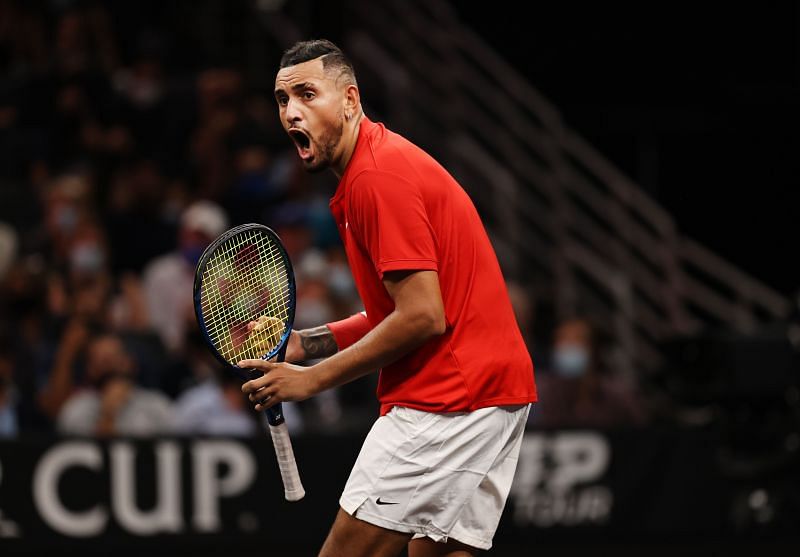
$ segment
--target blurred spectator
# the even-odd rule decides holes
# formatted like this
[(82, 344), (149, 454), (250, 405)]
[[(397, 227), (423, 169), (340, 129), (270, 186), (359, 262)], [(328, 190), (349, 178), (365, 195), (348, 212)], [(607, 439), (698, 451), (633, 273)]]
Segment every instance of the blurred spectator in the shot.
[(91, 71), (111, 72), (117, 64), (116, 49), (108, 15), (102, 3), (91, 2), (64, 10), (56, 24), (53, 56), (56, 70), (59, 74), (67, 76), (85, 73)]
[(640, 426), (646, 422), (646, 414), (644, 406), (636, 391), (630, 387), (611, 371), (604, 368), (602, 351), (597, 329), (585, 318), (573, 318), (561, 322), (555, 330), (549, 369), (537, 368), (544, 373), (537, 373), (537, 386), (540, 402), (535, 405), (530, 421), (535, 426), (549, 428), (589, 427), (604, 428)]
[(136, 157), (117, 167), (110, 179), (110, 190), (107, 195), (106, 226), (113, 255), (112, 268), (115, 273), (128, 270), (139, 273), (154, 257), (164, 254), (175, 247), (175, 213), (170, 204), (176, 194), (175, 185), (169, 181), (156, 161), (146, 157)]
[[(84, 388), (73, 394), (66, 402), (58, 414), (57, 425), (60, 432), (65, 434), (109, 436), (118, 435), (143, 436), (171, 433), (173, 426), (173, 411), (170, 400), (159, 392), (138, 387), (134, 379), (136, 371), (134, 361), (119, 336), (108, 333), (98, 333), (87, 342), (86, 353)], [(75, 345), (79, 345), (87, 331), (75, 330)]]
[(157, 148), (161, 145), (160, 141), (155, 140), (165, 128), (168, 118), (166, 103), (167, 87), (162, 59), (164, 46), (162, 37), (153, 33), (143, 33), (139, 38), (134, 59), (128, 67), (121, 68), (114, 73), (112, 80), (112, 86), (120, 98), (120, 117), (130, 125), (132, 137), (139, 152), (146, 156), (158, 156)]
[(266, 138), (256, 137), (248, 137), (249, 133), (259, 133), (242, 131), (233, 147), (232, 160), (234, 173), (232, 183), (223, 201), (236, 222), (251, 222), (259, 220), (265, 207), (282, 201), (286, 196), (294, 161), (285, 155), (274, 156), (266, 144)]
[(45, 42), (45, 26), (43, 20), (36, 13), (36, 7), (32, 8), (24, 2), (11, 0), (1, 0), (0, 5), (0, 70), (3, 74), (9, 76), (22, 74), (34, 71), (42, 71), (46, 68), (48, 55)]
[(550, 355), (553, 331), (555, 327), (551, 306), (548, 302), (549, 297), (541, 289), (539, 285), (535, 287), (512, 280), (507, 280), (507, 287), (510, 300), (522, 335), (533, 361), (538, 384), (539, 370), (546, 370)]
[(43, 353), (47, 351), (45, 340), (47, 336), (47, 324), (50, 319), (46, 316), (47, 280), (44, 258), (36, 254), (17, 257), (0, 280), (0, 315), (4, 316), (0, 323), (0, 334), (6, 341), (15, 362), (26, 362), (24, 374), (16, 366), (14, 378), (19, 426), (21, 430), (28, 428), (47, 429), (50, 421), (40, 413), (36, 398), (39, 386), (37, 370), (40, 362), (45, 360)]
[(175, 433), (189, 435), (227, 435), (245, 437), (255, 435), (261, 427), (241, 391), (241, 381), (235, 376), (215, 367), (218, 371), (197, 385), (184, 391), (175, 402)]
[(229, 227), (228, 219), (221, 207), (211, 201), (197, 201), (185, 209), (181, 216), (177, 249), (154, 260), (147, 265), (143, 274), (144, 292), (149, 310), (152, 325), (160, 336), (165, 346), (173, 353), (179, 353), (184, 347), (187, 330), (195, 326), (195, 320), (192, 295), (195, 268), (206, 246)]
[(33, 371), (41, 411), (52, 418), (57, 415), (64, 401), (71, 393), (75, 382), (74, 369), (77, 358), (81, 352), (88, 329), (112, 329), (138, 331), (146, 329), (147, 317), (141, 301), (137, 296), (138, 280), (134, 277), (123, 277), (120, 295), (115, 291), (115, 281), (109, 270), (109, 252), (104, 229), (96, 219), (89, 199), (88, 182), (77, 176), (65, 176), (56, 180), (49, 189), (46, 198), (46, 233), (54, 266), (47, 272), (46, 307), (47, 311), (40, 347), (34, 360)]
[(197, 125), (192, 133), (190, 155), (200, 196), (220, 202), (224, 196), (230, 171), (230, 161), (227, 145), (229, 138), (241, 121), (242, 77), (237, 71), (229, 68), (212, 68), (204, 71), (198, 76), (196, 86), (198, 108)]
[(532, 344), (532, 333), (531, 328), (534, 318), (534, 302), (528, 290), (519, 283), (512, 280), (507, 280), (507, 287), (508, 293), (514, 311), (517, 322), (524, 339), (530, 347)]
[(14, 362), (11, 350), (6, 345), (0, 345), (0, 439), (16, 437), (19, 429), (17, 411), (17, 395), (13, 381)]
[(59, 174), (47, 183), (41, 195), (42, 209), (44, 220), (42, 234), (36, 247), (48, 252), (56, 267), (63, 268), (69, 264), (72, 249), (82, 235), (101, 236), (102, 232), (98, 230), (92, 202), (93, 189), (90, 177), (86, 172), (73, 171)]
[(281, 239), (293, 264), (297, 265), (308, 250), (313, 247), (314, 234), (309, 224), (309, 208), (305, 202), (294, 200), (270, 207), (263, 218), (263, 222), (274, 230)]
[(54, 420), (58, 415), (67, 399), (73, 394), (77, 380), (75, 375), (79, 359), (85, 347), (89, 334), (89, 330), (84, 320), (76, 317), (68, 322), (59, 340), (55, 353), (52, 367), (47, 374), (42, 370), (35, 370), (38, 376), (36, 381), (38, 406), (43, 414)]
[(18, 245), (18, 236), (14, 228), (0, 221), (0, 283), (3, 280), (7, 272), (14, 263), (16, 256)]
[(140, 371), (136, 378), (142, 386), (155, 387), (159, 385), (164, 364), (164, 351), (158, 339), (146, 327), (147, 320), (142, 301), (138, 280), (134, 277), (122, 277), (122, 294), (113, 295), (110, 275), (104, 271), (91, 279), (66, 288), (57, 275), (50, 278), (49, 293), (51, 314), (60, 318), (46, 324), (49, 331), (39, 340), (39, 349), (30, 373), (39, 411), (54, 420), (65, 402), (73, 393), (83, 378), (81, 364), (88, 337), (95, 331), (111, 331), (125, 339), (132, 358)]
[(328, 263), (326, 277), (327, 283), (337, 320), (343, 318), (363, 310), (363, 306), (355, 285), (343, 248), (339, 246), (328, 248), (327, 257)]
[(331, 295), (327, 281), (329, 270), (328, 262), (324, 254), (315, 249), (307, 249), (298, 262), (295, 271), (297, 282), (297, 307), (295, 315), (294, 328), (299, 329), (311, 328), (335, 320), (334, 308), (331, 303)]
[[(267, 426), (265, 413), (257, 414), (241, 391), (241, 382), (237, 376), (228, 372), (211, 354), (198, 328), (188, 333), (184, 358), (176, 363), (166, 380), (165, 391), (175, 398), (175, 432), (182, 434), (225, 435), (246, 436), (253, 435)], [(304, 432), (304, 418), (297, 402), (285, 402), (282, 409), (291, 434), (298, 434)]]

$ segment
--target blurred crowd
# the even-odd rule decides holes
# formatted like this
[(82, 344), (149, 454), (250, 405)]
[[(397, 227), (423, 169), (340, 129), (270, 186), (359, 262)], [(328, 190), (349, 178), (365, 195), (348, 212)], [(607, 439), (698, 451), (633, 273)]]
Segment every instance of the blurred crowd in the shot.
[(557, 318), (552, 311), (545, 291), (509, 279), (507, 286), (514, 311), (535, 366), (535, 377), (539, 400), (532, 408), (529, 419), (529, 428), (549, 430), (561, 428), (590, 428), (613, 429), (642, 427), (657, 420), (662, 412), (640, 385), (623, 376), (613, 365), (613, 346), (594, 319), (579, 313), (574, 315)]
[[(169, 65), (170, 35), (101, 2), (29, 2), (1, 0), (0, 9), (0, 312), (0, 436), (13, 436), (26, 431), (51, 431), (80, 435), (125, 435), (222, 433), (249, 435), (261, 428), (261, 420), (202, 344), (192, 308), (193, 269), (207, 243), (232, 225), (259, 221), (273, 227), (284, 240), (296, 269), (298, 285), (297, 327), (312, 326), (349, 315), (362, 309), (327, 204), (336, 184), (332, 177), (310, 177), (298, 165), (293, 149), (281, 130), (270, 91), (252, 85), (237, 66), (208, 60)], [(322, 397), (302, 409), (289, 404), (287, 422), (297, 430), (341, 428), (347, 414), (373, 419), (373, 412), (344, 412), (348, 405), (369, 406), (373, 387), (368, 383)]]
[[(298, 276), (297, 329), (349, 316), (361, 307), (327, 203), (336, 185), (333, 175), (308, 175), (302, 170), (289, 140), (283, 134), (269, 89), (254, 86), (237, 66), (203, 59), (184, 66), (167, 63), (167, 34), (115, 12), (103, 2), (31, 2), (0, 0), (0, 401), (0, 438), (32, 432), (54, 432), (77, 435), (256, 434), (264, 423), (241, 395), (238, 381), (225, 374), (202, 343), (192, 308), (193, 269), (206, 245), (230, 225), (260, 221), (276, 230), (286, 245)], [(601, 368), (591, 323), (578, 318), (558, 324), (540, 359), (530, 338), (540, 392), (545, 403), (533, 413), (532, 426), (617, 426), (643, 423), (647, 418), (636, 394)], [(287, 422), (294, 431), (336, 432), (373, 422), (377, 409), (374, 392), (376, 377), (371, 376), (304, 402), (286, 405)], [(522, 326), (530, 319), (524, 288), (508, 285)], [(264, 58), (278, 60), (277, 50)]]

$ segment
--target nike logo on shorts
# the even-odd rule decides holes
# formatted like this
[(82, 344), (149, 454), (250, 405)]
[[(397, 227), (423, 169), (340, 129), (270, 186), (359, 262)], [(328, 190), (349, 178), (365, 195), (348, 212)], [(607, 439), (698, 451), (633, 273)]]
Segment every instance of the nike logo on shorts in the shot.
[(380, 505), (390, 505), (399, 504), (396, 502), (389, 502), (381, 501), (381, 499), (379, 496), (376, 501), (377, 504)]

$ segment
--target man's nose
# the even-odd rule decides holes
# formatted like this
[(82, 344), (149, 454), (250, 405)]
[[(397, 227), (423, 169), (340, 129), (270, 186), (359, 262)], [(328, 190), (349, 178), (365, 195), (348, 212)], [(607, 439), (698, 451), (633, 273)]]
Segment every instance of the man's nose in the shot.
[(285, 117), (287, 121), (291, 126), (303, 120), (299, 104), (291, 99), (289, 99), (286, 106), (285, 113)]

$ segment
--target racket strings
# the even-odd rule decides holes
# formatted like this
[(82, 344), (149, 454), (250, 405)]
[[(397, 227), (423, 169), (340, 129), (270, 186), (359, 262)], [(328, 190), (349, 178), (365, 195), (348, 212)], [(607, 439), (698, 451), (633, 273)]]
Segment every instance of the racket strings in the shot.
[[(267, 353), (276, 347), (281, 335), (276, 333), (278, 328), (282, 331), (285, 319), (281, 319), (280, 307), (288, 297), (288, 288), (282, 288), (287, 293), (273, 299), (276, 284), (280, 290), (281, 277), (277, 270), (275, 258), (281, 259), (279, 252), (272, 247), (265, 254), (264, 245), (263, 236), (255, 238), (256, 242), (249, 242), (247, 237), (236, 239), (222, 254), (227, 255), (229, 260), (217, 268), (226, 270), (226, 274), (217, 280), (217, 285), (224, 287), (225, 292), (220, 288), (216, 288), (218, 293), (229, 298), (221, 303), (213, 304), (212, 319), (224, 326), (216, 336), (225, 358), (258, 357)], [(269, 305), (265, 308), (259, 307), (259, 299), (265, 296), (269, 297)], [(272, 320), (268, 327), (264, 327), (265, 322), (258, 320), (259, 315)], [(259, 264), (262, 252), (267, 257), (264, 265)], [(251, 261), (244, 260), (240, 257), (243, 252)], [(255, 325), (254, 329), (248, 330), (248, 324)]]
[(202, 279), (201, 304), (205, 325), (212, 342), (223, 357), (233, 364), (244, 358), (259, 358), (272, 352), (279, 344), (289, 321), (290, 281), (280, 249), (269, 236), (257, 230), (251, 230), (235, 236), (219, 246), (207, 263)]

